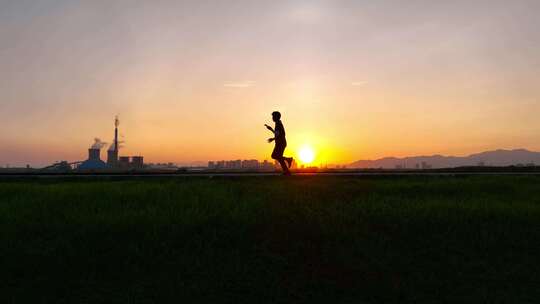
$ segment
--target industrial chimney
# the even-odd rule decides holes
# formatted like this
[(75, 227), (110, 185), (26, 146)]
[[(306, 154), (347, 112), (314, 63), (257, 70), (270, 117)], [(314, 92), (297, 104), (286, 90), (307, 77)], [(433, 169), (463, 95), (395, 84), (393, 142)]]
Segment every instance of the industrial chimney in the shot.
[(88, 160), (92, 160), (99, 161), (100, 159), (100, 149), (95, 148), (91, 148), (87, 151), (89, 152)]
[(114, 150), (108, 150), (107, 153), (108, 158), (107, 159), (107, 164), (112, 167), (115, 167), (117, 164), (116, 157), (117, 155)]
[(94, 143), (88, 150), (88, 159), (80, 164), (78, 168), (80, 170), (97, 170), (106, 169), (107, 165), (100, 158), (100, 150), (108, 143), (102, 142), (99, 138), (95, 138)]
[(108, 151), (108, 155), (107, 164), (111, 167), (117, 167), (118, 163), (118, 153), (119, 149), (118, 142), (118, 132), (119, 120), (117, 115), (115, 118), (115, 128), (114, 141), (112, 145), (109, 149)]

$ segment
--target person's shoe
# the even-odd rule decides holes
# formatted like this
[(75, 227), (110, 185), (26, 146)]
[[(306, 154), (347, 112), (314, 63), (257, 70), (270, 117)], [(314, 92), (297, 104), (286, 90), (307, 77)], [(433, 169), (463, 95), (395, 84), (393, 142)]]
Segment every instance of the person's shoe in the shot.
[(293, 158), (291, 157), (289, 158), (286, 159), (289, 169), (291, 167), (293, 162)]

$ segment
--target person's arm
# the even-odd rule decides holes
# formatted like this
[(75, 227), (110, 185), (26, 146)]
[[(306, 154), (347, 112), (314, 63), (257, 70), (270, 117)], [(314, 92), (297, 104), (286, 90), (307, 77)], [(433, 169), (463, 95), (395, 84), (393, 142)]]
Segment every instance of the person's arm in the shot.
[[(275, 132), (274, 129), (268, 125), (266, 124), (265, 123), (265, 127), (270, 131), (275, 134), (276, 134), (276, 130)], [(275, 140), (275, 136), (274, 138), (269, 138), (268, 141), (270, 143)]]
[(270, 131), (275, 134), (275, 132), (273, 128), (266, 124), (265, 123), (265, 127)]

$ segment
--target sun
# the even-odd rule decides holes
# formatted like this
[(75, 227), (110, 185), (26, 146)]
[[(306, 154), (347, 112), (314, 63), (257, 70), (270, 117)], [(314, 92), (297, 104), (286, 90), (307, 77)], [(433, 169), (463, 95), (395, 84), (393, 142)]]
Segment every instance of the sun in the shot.
[(313, 162), (315, 158), (315, 154), (314, 150), (310, 147), (309, 146), (305, 146), (300, 149), (298, 154), (299, 156), (300, 161), (305, 164), (309, 164)]

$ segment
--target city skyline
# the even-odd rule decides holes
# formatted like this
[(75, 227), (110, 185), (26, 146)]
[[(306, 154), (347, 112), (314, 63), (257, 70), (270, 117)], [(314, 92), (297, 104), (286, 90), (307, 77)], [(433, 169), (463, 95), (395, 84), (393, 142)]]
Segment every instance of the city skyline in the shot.
[(43, 166), (59, 160), (86, 160), (88, 147), (96, 136), (109, 143), (113, 140), (111, 123), (115, 114), (121, 118), (120, 137), (127, 142), (121, 152), (125, 155), (143, 155), (148, 162), (186, 163), (216, 159), (269, 159), (273, 147), (265, 142), (268, 134), (263, 125), (271, 122), (270, 113), (278, 109), (282, 113), (291, 155), (295, 156), (307, 145), (317, 153), (313, 164), (327, 163), (346, 164), (362, 159), (439, 154), (460, 156), (486, 150), (523, 148), (540, 151), (540, 80), (537, 75), (540, 67), (540, 36), (537, 32), (540, 22), (535, 16), (540, 7), (539, 1), (454, 1), (450, 3), (427, 1), (388, 1), (280, 1), (272, 3), (235, 2), (165, 1), (134, 3), (127, 1), (57, 1), (53, 2), (15, 1), (0, 4), (0, 67), (3, 72), (0, 76), (0, 164)]

